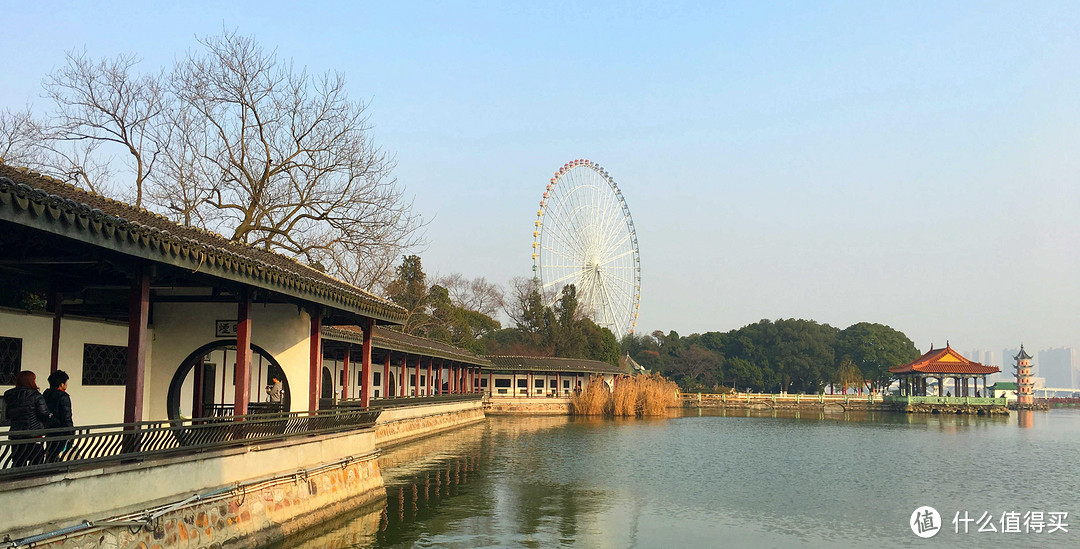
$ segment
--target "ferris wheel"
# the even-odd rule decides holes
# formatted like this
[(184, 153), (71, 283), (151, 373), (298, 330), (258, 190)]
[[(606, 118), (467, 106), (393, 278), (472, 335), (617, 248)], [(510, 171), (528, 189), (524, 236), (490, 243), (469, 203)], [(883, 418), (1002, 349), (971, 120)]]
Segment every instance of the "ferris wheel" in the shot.
[(569, 284), (575, 284), (579, 305), (590, 318), (599, 325), (608, 328), (620, 339), (636, 327), (640, 302), (640, 262), (636, 232), (628, 207), (616, 183), (602, 167), (588, 160), (580, 159), (565, 164), (555, 173), (543, 194), (535, 223), (533, 247), (533, 272), (545, 295), (557, 297), (562, 287)]

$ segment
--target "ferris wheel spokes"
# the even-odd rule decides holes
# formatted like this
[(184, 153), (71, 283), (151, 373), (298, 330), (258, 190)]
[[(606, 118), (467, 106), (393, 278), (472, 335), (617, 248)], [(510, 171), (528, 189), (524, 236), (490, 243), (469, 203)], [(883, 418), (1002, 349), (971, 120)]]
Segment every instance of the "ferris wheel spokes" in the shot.
[(599, 324), (608, 327), (619, 337), (633, 330), (636, 324), (640, 295), (640, 263), (634, 226), (629, 211), (618, 187), (606, 172), (595, 163), (585, 160), (575, 160), (561, 167), (551, 179), (540, 203), (534, 234), (534, 273), (546, 295), (556, 299), (560, 287), (572, 283), (576, 285), (581, 308)]

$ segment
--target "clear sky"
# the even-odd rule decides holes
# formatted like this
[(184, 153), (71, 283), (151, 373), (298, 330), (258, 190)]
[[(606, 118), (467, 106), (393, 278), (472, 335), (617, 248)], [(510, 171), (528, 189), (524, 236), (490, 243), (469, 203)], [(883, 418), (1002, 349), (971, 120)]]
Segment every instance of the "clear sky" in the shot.
[(137, 52), (148, 70), (165, 66), (195, 45), (195, 38), (233, 28), (314, 72), (344, 72), (353, 96), (369, 100), (374, 139), (397, 157), (396, 174), (430, 223), (422, 256), (428, 274), (456, 272), (505, 284), (512, 276), (531, 276), (531, 231), (537, 205), (551, 173), (570, 159), (587, 158), (601, 163), (620, 184), (638, 230), (642, 262), (642, 298), (639, 331), (725, 331), (765, 318), (809, 318), (842, 328), (859, 321), (883, 322), (907, 333), (921, 350), (949, 341), (962, 352), (976, 348), (1080, 346), (1080, 3), (795, 2), (681, 3), (348, 2), (299, 4), (270, 2), (0, 2), (4, 32), (0, 34), (0, 107), (42, 106), (40, 77), (64, 62), (64, 51), (84, 48), (94, 57)]

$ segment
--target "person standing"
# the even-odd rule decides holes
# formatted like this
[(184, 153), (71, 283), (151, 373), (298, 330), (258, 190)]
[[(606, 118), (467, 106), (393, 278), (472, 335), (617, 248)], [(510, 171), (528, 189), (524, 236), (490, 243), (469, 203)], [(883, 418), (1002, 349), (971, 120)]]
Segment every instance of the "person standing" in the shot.
[(280, 408), (283, 396), (283, 383), (275, 376), (272, 380), (272, 384), (266, 387), (266, 391), (269, 396), (269, 402), (276, 405)]
[[(68, 386), (69, 375), (61, 369), (51, 373), (48, 379), (51, 388), (44, 390), (43, 397), (49, 410), (53, 415), (51, 427), (57, 428), (68, 427), (73, 427), (72, 414), (72, 407), (70, 397), (66, 391)], [(59, 461), (61, 454), (71, 449), (72, 441), (70, 437), (75, 433), (74, 429), (50, 434), (50, 438), (67, 437), (62, 439), (47, 441), (45, 450), (47, 462)]]
[(31, 431), (44, 429), (46, 423), (52, 419), (53, 415), (49, 410), (43, 397), (38, 391), (35, 372), (30, 371), (21, 371), (16, 376), (15, 387), (5, 392), (3, 396), (10, 424), (9, 440), (28, 440), (28, 442), (12, 446), (12, 467), (20, 467), (42, 462), (43, 453), (42, 436), (17, 434), (20, 431)]

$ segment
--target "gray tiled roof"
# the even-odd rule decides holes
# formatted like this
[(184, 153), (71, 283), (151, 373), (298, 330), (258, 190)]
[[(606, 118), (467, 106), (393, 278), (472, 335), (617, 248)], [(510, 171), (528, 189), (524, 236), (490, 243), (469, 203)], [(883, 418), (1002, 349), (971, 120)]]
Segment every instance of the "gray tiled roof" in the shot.
[(173, 265), (337, 309), (400, 325), (405, 319), (405, 310), (397, 305), (282, 255), (229, 240), (215, 233), (176, 223), (158, 214), (87, 191), (45, 175), (9, 166), (0, 162), (0, 219), (73, 239), (151, 261)]
[[(489, 366), (490, 362), (484, 357), (476, 355), (468, 351), (446, 343), (425, 338), (406, 334), (383, 327), (375, 326), (372, 335), (372, 345), (377, 348), (416, 355), (428, 356), (483, 367)], [(328, 339), (358, 343), (362, 342), (362, 328), (355, 326), (347, 326), (329, 327), (323, 326), (322, 335)]]
[(621, 369), (606, 362), (584, 359), (549, 357), (503, 356), (487, 356), (491, 363), (490, 369), (501, 371), (523, 371), (585, 373), (624, 373)]

